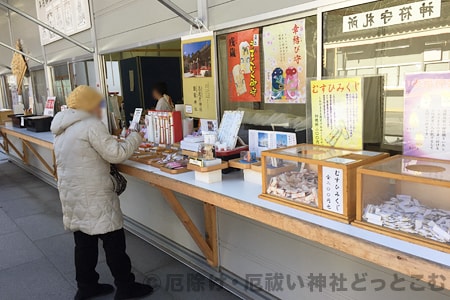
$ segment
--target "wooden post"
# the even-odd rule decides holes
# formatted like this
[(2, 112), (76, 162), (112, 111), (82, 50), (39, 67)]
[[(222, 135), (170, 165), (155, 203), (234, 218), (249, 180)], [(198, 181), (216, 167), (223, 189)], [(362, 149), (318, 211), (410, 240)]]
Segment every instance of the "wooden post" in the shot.
[(23, 162), (24, 158), (23, 153), (18, 150), (13, 143), (10, 142), (6, 134), (3, 134), (4, 142), (6, 144), (7, 154), (9, 154), (9, 147), (11, 147), (14, 151), (20, 158)]
[(34, 154), (47, 170), (53, 175), (54, 175), (54, 170), (45, 160), (34, 148), (28, 141), (23, 140), (23, 144)]

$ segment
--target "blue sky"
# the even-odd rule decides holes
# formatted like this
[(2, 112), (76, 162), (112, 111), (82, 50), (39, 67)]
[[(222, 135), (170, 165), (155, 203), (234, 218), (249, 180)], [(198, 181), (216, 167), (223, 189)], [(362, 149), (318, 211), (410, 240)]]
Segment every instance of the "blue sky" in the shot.
[(185, 55), (187, 55), (192, 54), (198, 51), (204, 47), (206, 45), (210, 45), (211, 43), (211, 41), (200, 41), (202, 42), (197, 42), (186, 44), (184, 44), (183, 49), (184, 56)]

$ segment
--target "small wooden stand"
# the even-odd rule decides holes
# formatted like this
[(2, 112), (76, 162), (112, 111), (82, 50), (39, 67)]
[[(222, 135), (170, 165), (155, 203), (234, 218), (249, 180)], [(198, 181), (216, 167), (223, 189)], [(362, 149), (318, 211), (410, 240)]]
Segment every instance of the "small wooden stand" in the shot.
[(221, 182), (222, 180), (222, 170), (228, 168), (228, 162), (222, 162), (221, 164), (213, 166), (207, 167), (200, 167), (192, 164), (188, 164), (188, 169), (195, 171), (195, 180), (207, 183), (212, 183)]
[(252, 164), (256, 163), (258, 162), (248, 163), (242, 163), (240, 158), (236, 158), (228, 161), (229, 165), (229, 167), (243, 170), (248, 169), (250, 169)]
[(185, 167), (184, 168), (176, 169), (172, 169), (165, 167), (160, 167), (160, 170), (167, 173), (177, 175), (175, 174), (180, 174), (190, 172), (192, 171)]

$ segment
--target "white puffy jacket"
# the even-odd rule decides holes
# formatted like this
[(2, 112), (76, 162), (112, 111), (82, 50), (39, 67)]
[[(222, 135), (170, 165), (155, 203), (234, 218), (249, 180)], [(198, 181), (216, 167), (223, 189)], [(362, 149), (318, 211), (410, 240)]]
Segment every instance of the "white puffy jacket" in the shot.
[(56, 114), (51, 126), (51, 130), (55, 136), (54, 149), (56, 158), (58, 177), (58, 186), (63, 212), (63, 220), (65, 228), (72, 231), (81, 231), (90, 235), (102, 234), (120, 229), (123, 225), (123, 218), (118, 197), (114, 190), (114, 186), (110, 174), (110, 163), (120, 163), (129, 158), (138, 147), (142, 140), (138, 133), (131, 133), (125, 141), (119, 143), (108, 131), (106, 127), (100, 120), (81, 110), (69, 109)]

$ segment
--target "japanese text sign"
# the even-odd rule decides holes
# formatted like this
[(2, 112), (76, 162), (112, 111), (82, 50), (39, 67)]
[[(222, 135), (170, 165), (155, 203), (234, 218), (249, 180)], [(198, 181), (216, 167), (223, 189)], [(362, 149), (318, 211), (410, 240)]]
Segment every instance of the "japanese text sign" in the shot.
[(261, 102), (260, 56), (259, 37), (259, 28), (258, 28), (227, 34), (227, 49), (229, 92), (230, 100), (234, 102)]
[(269, 26), (263, 28), (263, 35), (265, 78), (265, 94), (264, 98), (266, 103), (306, 103), (306, 57), (305, 34), (305, 19), (288, 22)]
[(44, 110), (43, 115), (50, 116), (54, 116), (54, 112), (56, 97), (48, 97), (46, 102)]
[(402, 5), (395, 6), (346, 16), (343, 17), (343, 32), (348, 32), (395, 25), (418, 21), (440, 17), (441, 13), (441, 0), (425, 0), (427, 1), (422, 1), (410, 3), (406, 3)]
[(323, 191), (323, 195), (322, 199), (323, 209), (329, 211), (341, 214), (343, 214), (343, 170), (341, 169), (327, 167), (323, 167), (322, 174)]
[(311, 107), (312, 119), (313, 141), (315, 145), (329, 146), (355, 150), (361, 150), (363, 147), (363, 110), (362, 87), (362, 80), (358, 77), (353, 78), (347, 78), (311, 81)]
[[(35, 0), (37, 17), (41, 21), (69, 36), (86, 30), (91, 28), (90, 6), (88, 0)], [(59, 35), (43, 27), (39, 26), (40, 33), (41, 45), (45, 45), (61, 39)]]
[(436, 72), (432, 73), (426, 73), (406, 74), (405, 79), (404, 124), (404, 144), (403, 151), (405, 155), (444, 159), (448, 159), (450, 154), (450, 72)]

